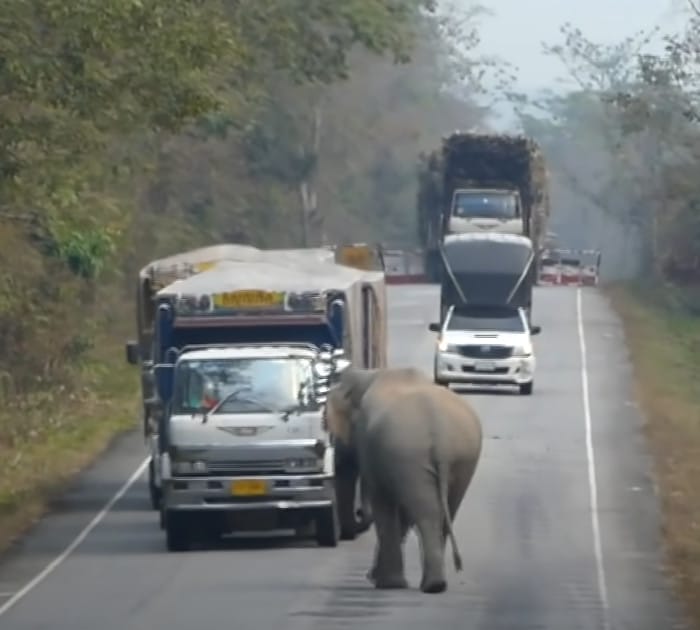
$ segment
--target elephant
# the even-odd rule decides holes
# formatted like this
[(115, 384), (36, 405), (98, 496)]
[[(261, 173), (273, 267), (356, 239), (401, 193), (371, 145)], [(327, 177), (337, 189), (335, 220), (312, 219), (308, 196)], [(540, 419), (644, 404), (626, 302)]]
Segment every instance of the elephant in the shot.
[(482, 429), (479, 417), (469, 404), (457, 394), (439, 386), (415, 368), (391, 368), (369, 369), (347, 368), (329, 392), (325, 410), (329, 432), (339, 441), (356, 452), (361, 480), (368, 492), (377, 540), (372, 567), (366, 577), (377, 589), (400, 589), (408, 587), (404, 572), (403, 545), (410, 529), (415, 526), (421, 544), (422, 566), (421, 592), (440, 593), (447, 589), (444, 555), (447, 537), (451, 544), (455, 569), (462, 570), (462, 560), (452, 528), (452, 522), (475, 473), (482, 449)]
[[(369, 529), (372, 522), (371, 507), (367, 498), (367, 491), (361, 479), (358, 487), (359, 468), (356, 451), (339, 440), (335, 441), (335, 481), (340, 527), (340, 539), (345, 540), (352, 540)], [(356, 502), (359, 497), (360, 507), (356, 511)]]

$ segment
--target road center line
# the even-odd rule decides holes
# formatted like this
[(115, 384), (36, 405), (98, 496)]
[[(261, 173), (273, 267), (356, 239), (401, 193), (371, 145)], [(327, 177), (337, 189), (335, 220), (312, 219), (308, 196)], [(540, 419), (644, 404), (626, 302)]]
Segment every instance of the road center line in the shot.
[(148, 466), (149, 458), (146, 458), (107, 503), (103, 508), (82, 530), (63, 552), (58, 556), (30, 581), (18, 591), (6, 602), (0, 606), (0, 618), (16, 604), (40, 584), (70, 556), (106, 516), (114, 506), (134, 484), (143, 473)]
[(592, 417), (590, 407), (590, 401), (585, 333), (583, 321), (582, 292), (579, 286), (576, 295), (576, 301), (577, 323), (581, 361), (581, 380), (585, 429), (588, 478), (593, 540), (599, 596), (603, 611), (603, 630), (610, 630), (608, 593), (606, 576), (604, 567), (599, 516), (597, 479), (592, 427)]

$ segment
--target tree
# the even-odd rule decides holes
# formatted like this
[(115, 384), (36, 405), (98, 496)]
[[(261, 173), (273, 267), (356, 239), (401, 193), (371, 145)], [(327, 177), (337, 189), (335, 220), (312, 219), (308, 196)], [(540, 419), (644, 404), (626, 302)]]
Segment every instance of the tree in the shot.
[(577, 88), (566, 94), (550, 94), (533, 108), (533, 103), (517, 95), (513, 100), (517, 103), (525, 128), (543, 138), (557, 178), (572, 194), (590, 203), (627, 229), (636, 231), (641, 237), (643, 273), (660, 276), (680, 251), (677, 226), (684, 225), (683, 233), (687, 238), (694, 223), (686, 215), (690, 181), (686, 181), (688, 165), (697, 161), (697, 133), (694, 109), (696, 80), (692, 68), (692, 56), (697, 50), (697, 25), (691, 24), (683, 38), (668, 38), (665, 54), (654, 56), (643, 51), (651, 36), (643, 33), (612, 46), (599, 46), (586, 39), (580, 31), (569, 26), (564, 27), (565, 43), (546, 49), (563, 62)]

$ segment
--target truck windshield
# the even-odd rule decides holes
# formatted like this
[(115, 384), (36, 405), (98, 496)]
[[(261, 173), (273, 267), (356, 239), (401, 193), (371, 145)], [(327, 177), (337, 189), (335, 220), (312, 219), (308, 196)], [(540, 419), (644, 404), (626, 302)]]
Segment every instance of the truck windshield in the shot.
[(447, 330), (474, 331), (525, 332), (525, 327), (518, 311), (511, 308), (485, 307), (474, 307), (467, 309), (454, 310), (447, 323)]
[(515, 219), (519, 216), (516, 197), (513, 193), (507, 192), (502, 193), (483, 191), (457, 191), (454, 196), (452, 213), (454, 217), (465, 218)]
[(267, 411), (282, 411), (292, 409), (315, 409), (313, 367), (310, 359), (298, 358), (229, 358), (223, 359), (183, 360), (176, 369), (173, 402), (173, 414), (189, 414), (198, 413), (203, 409), (212, 409), (221, 402), (215, 413), (259, 413)]

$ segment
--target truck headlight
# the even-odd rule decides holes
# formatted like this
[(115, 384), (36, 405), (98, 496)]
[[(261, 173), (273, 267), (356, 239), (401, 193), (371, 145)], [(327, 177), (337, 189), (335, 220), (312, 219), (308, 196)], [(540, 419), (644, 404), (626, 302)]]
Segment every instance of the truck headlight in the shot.
[(292, 458), (292, 459), (287, 460), (286, 468), (294, 470), (311, 469), (317, 469), (322, 466), (323, 460), (316, 458)]
[(172, 470), (174, 474), (180, 474), (184, 475), (191, 474), (202, 474), (207, 472), (207, 466), (206, 462), (200, 461), (178, 461), (172, 463)]

